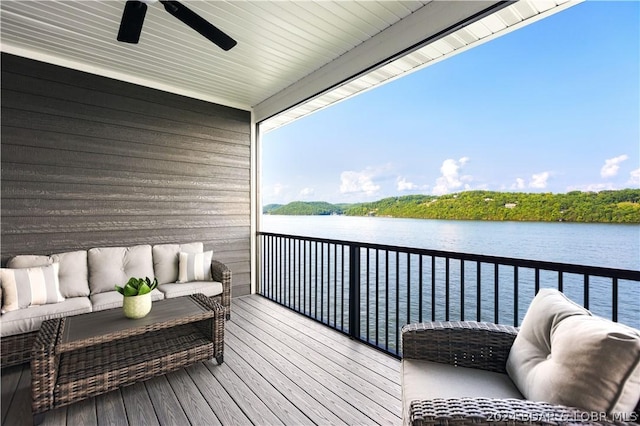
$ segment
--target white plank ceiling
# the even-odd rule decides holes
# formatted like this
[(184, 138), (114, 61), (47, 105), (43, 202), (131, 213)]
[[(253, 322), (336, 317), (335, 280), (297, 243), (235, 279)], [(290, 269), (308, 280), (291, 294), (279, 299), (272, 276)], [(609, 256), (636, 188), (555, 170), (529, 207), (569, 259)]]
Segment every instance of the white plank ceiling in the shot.
[[(483, 11), (496, 5), (497, 1), (433, 1), (182, 1), (191, 9), (238, 41), (237, 47), (225, 52), (167, 13), (160, 3), (149, 5), (139, 44), (134, 45), (115, 41), (125, 1), (1, 0), (1, 47), (2, 51), (246, 110), (254, 110), (257, 120), (268, 118), (294, 105), (302, 108), (292, 115), (282, 116), (268, 127), (273, 128), (348, 96), (389, 79), (422, 66), (453, 46), (452, 51), (504, 30), (513, 12), (474, 27), (439, 47), (435, 46), (394, 65), (388, 61), (405, 50), (415, 51), (419, 43), (460, 22), (469, 23), (484, 17)], [(518, 15), (515, 24), (544, 12), (548, 13), (565, 1), (545, 1), (521, 0), (531, 12)], [(315, 106), (304, 108), (304, 102), (329, 93), (338, 83), (351, 83), (350, 87), (339, 89)], [(361, 75), (364, 70), (378, 74)], [(433, 49), (440, 51), (434, 57)]]

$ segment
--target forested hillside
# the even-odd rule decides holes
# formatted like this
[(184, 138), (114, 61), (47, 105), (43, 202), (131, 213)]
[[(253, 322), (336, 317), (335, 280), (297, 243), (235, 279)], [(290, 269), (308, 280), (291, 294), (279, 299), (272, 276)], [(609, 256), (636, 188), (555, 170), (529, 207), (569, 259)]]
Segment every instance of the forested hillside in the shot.
[(440, 196), (416, 195), (388, 198), (369, 203), (345, 205), (335, 205), (323, 202), (294, 202), (284, 206), (270, 209), (266, 214), (309, 215), (343, 214), (354, 216), (374, 216), (408, 218), (478, 220), (595, 222), (612, 223), (640, 223), (640, 189), (625, 189), (616, 191), (584, 192), (576, 191), (562, 194), (479, 191), (470, 191)]

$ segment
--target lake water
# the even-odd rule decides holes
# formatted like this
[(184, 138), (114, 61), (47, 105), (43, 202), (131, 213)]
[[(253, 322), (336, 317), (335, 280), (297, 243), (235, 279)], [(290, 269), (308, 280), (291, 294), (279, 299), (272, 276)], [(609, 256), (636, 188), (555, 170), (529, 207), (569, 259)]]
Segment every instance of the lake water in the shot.
[(464, 221), (335, 216), (277, 216), (263, 215), (261, 231), (295, 235), (439, 250), (576, 264), (634, 270), (640, 270), (640, 225), (614, 224), (595, 224), (556, 222), (518, 222)]
[[(264, 215), (262, 219), (261, 230), (266, 232), (388, 245), (536, 260), (634, 270), (640, 270), (640, 225), (539, 222), (516, 222), (462, 221), (333, 216), (274, 216)], [(640, 289), (637, 282), (620, 282), (619, 310), (620, 321), (640, 328), (640, 313), (637, 308), (640, 300)], [(591, 309), (597, 314), (607, 317), (611, 316), (611, 280), (592, 278), (591, 295)], [(564, 291), (569, 297), (581, 303), (582, 293), (582, 280), (574, 276), (576, 282), (572, 284), (571, 277), (566, 278)], [(513, 302), (510, 290), (506, 287), (500, 295), (501, 303), (508, 305)], [(493, 296), (491, 289), (482, 291), (489, 307)], [(525, 312), (529, 301), (521, 301), (520, 318)], [(473, 271), (468, 271), (468, 276), (473, 278)], [(522, 289), (523, 293), (534, 290)], [(551, 282), (557, 278), (549, 277)]]

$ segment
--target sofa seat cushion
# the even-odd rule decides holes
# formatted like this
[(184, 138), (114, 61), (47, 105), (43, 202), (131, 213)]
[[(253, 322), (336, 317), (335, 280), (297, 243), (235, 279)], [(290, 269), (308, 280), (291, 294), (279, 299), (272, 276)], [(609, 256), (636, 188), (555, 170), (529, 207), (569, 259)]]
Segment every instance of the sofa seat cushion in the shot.
[[(91, 302), (93, 307), (93, 311), (99, 311), (109, 309), (118, 308), (123, 306), (123, 295), (118, 292), (114, 290), (114, 291), (105, 292), (101, 293), (93, 294), (90, 297)], [(152, 301), (155, 301), (164, 299), (164, 294), (157, 289), (154, 289), (151, 293), (151, 297)]]
[(463, 397), (508, 398), (523, 399), (522, 395), (510, 379), (508, 375), (474, 368), (458, 367), (447, 364), (404, 358), (401, 364), (402, 368), (401, 375), (402, 386), (403, 418), (408, 419), (411, 401), (439, 398), (459, 398)]
[(59, 263), (59, 270), (58, 274), (60, 286), (60, 293), (65, 298), (88, 296), (90, 293), (88, 281), (87, 250), (76, 251), (54, 254), (50, 256), (34, 255), (21, 255), (13, 257), (6, 265), (10, 268), (28, 268), (40, 266), (45, 266), (54, 263)]
[(507, 372), (527, 399), (582, 408), (587, 411), (612, 413), (627, 413), (632, 411), (640, 399), (640, 331), (596, 316), (566, 298), (562, 293), (552, 289), (542, 289), (532, 302), (523, 320), (522, 326), (511, 349), (507, 363)]
[(152, 250), (150, 245), (141, 245), (130, 247), (115, 247), (93, 248), (88, 251), (89, 285), (92, 294), (114, 291), (116, 285), (123, 286), (131, 277), (140, 278), (147, 278), (154, 279), (154, 274), (152, 254)]
[(4, 337), (31, 332), (38, 330), (44, 320), (81, 314), (91, 312), (92, 308), (89, 298), (85, 297), (77, 297), (73, 298), (68, 298), (61, 302), (53, 304), (35, 306), (6, 313), (1, 316), (0, 321), (0, 336)]
[(178, 279), (179, 257), (179, 252), (192, 253), (202, 253), (204, 248), (202, 241), (185, 244), (167, 244), (155, 245), (152, 250), (155, 276), (158, 280), (158, 284), (175, 283)]
[(172, 298), (189, 295), (197, 293), (201, 293), (208, 297), (216, 296), (222, 293), (223, 291), (222, 283), (215, 281), (192, 281), (194, 282), (182, 283), (168, 283), (159, 285), (158, 288), (164, 293), (166, 298)]

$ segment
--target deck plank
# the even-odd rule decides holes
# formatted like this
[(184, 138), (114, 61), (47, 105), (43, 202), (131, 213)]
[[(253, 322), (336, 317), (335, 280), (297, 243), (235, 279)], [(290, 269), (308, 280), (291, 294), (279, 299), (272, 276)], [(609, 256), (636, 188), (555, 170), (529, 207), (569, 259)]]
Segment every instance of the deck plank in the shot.
[[(247, 417), (237, 405), (213, 375), (209, 369), (202, 362), (185, 369), (211, 407), (220, 421), (223, 425), (234, 424), (249, 424), (250, 422)], [(210, 360), (207, 364), (214, 364)]]
[(145, 385), (153, 404), (156, 415), (161, 426), (182, 426), (190, 423), (182, 408), (178, 399), (172, 389), (165, 376), (160, 376), (146, 381)]
[[(261, 342), (284, 359), (295, 359), (295, 366), (287, 369), (292, 374), (292, 379), (297, 381), (308, 380), (305, 384), (305, 388), (310, 395), (320, 403), (332, 408), (334, 413), (351, 424), (358, 421), (363, 415), (369, 417), (369, 423), (391, 424), (398, 421), (398, 415), (389, 410), (389, 406), (399, 414), (401, 409), (399, 399), (394, 401), (392, 396), (362, 381), (359, 382), (357, 372), (349, 372), (343, 369), (343, 377), (337, 377), (329, 371), (343, 368), (338, 364), (317, 355), (313, 350), (309, 351), (305, 345), (294, 339), (290, 339), (275, 327), (260, 321), (253, 323), (248, 323), (242, 328), (250, 331), (255, 342)], [(387, 400), (385, 406), (378, 405), (371, 398), (369, 392), (378, 393), (378, 400)], [(238, 317), (236, 321), (240, 326), (244, 313), (237, 309)], [(283, 370), (287, 368), (287, 363), (282, 363), (278, 365)], [(278, 359), (274, 356), (268, 357), (272, 359)], [(360, 388), (357, 383), (365, 387)], [(319, 366), (324, 365), (325, 369)], [(340, 397), (336, 398), (339, 393)]]
[(168, 380), (191, 424), (196, 425), (206, 424), (214, 426), (222, 425), (195, 384), (188, 375), (185, 370), (180, 370), (167, 375)]
[(264, 377), (254, 369), (255, 367), (247, 361), (231, 347), (226, 349), (225, 364), (228, 364), (239, 378), (251, 388), (258, 397), (272, 412), (283, 423), (289, 425), (299, 425), (306, 426), (314, 424), (303, 412), (280, 392), (268, 378)]
[(67, 411), (67, 425), (98, 426), (97, 418), (95, 398), (90, 398), (85, 400), (69, 405)]
[[(298, 351), (308, 359), (314, 359), (319, 367), (330, 366), (330, 368), (326, 368), (327, 373), (342, 377), (343, 381), (367, 392), (379, 400), (384, 400), (388, 398), (396, 399), (400, 404), (400, 386), (398, 382), (398, 374), (394, 372), (392, 377), (385, 377), (371, 372), (371, 361), (368, 367), (356, 362), (338, 350), (342, 344), (333, 340), (329, 340), (321, 336), (314, 339), (304, 338), (308, 336), (300, 330), (285, 322), (265, 313), (250, 312), (252, 306), (243, 302), (237, 302), (236, 313), (257, 327), (261, 327), (269, 336), (277, 336), (277, 340), (289, 345), (294, 344)], [(327, 345), (331, 350), (327, 351)]]
[(127, 420), (127, 415), (121, 392), (119, 389), (103, 395), (102, 397), (96, 398), (96, 412), (99, 425), (127, 426), (129, 422)]
[(151, 426), (159, 425), (150, 397), (143, 382), (139, 382), (132, 385), (121, 388), (122, 397), (126, 411), (126, 416), (130, 425)]
[[(160, 425), (164, 426), (201, 425), (289, 425), (400, 424), (400, 364), (398, 360), (257, 295), (233, 299), (231, 320), (226, 323), (225, 363), (206, 362), (45, 413), (43, 425), (67, 426), (84, 425)], [(2, 369), (2, 425), (32, 425), (29, 364)]]
[(21, 370), (21, 374), (9, 407), (7, 413), (5, 421), (3, 424), (20, 426), (21, 425), (33, 425), (33, 419), (31, 413), (31, 376), (30, 369), (26, 367)]
[(218, 366), (211, 363), (203, 363), (210, 370), (212, 374), (231, 397), (253, 424), (267, 424), (271, 426), (285, 425), (254, 392), (245, 382), (241, 380), (227, 363)]
[(3, 370), (0, 385), (1, 385), (2, 393), (0, 402), (1, 406), (1, 414), (0, 421), (2, 424), (6, 424), (6, 417), (13, 398), (16, 392), (24, 366), (25, 365), (18, 365)]
[(373, 366), (373, 370), (384, 376), (392, 376), (395, 374), (399, 379), (400, 365), (398, 360), (382, 352), (361, 343), (316, 321), (307, 318), (297, 313), (290, 309), (269, 300), (262, 296), (257, 295), (249, 297), (245, 297), (237, 299), (238, 302), (245, 302), (252, 305), (256, 309), (258, 309), (275, 316), (287, 324), (298, 326), (310, 338), (315, 339), (322, 336), (329, 340), (342, 344), (340, 350), (356, 362), (366, 366), (370, 365), (372, 360), (377, 362)]

